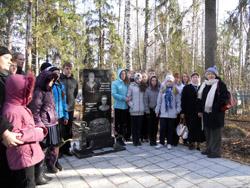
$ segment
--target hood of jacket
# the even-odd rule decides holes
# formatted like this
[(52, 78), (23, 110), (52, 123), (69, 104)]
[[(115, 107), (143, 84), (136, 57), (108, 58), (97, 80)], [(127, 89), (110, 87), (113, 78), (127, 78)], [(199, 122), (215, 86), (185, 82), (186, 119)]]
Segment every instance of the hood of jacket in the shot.
[(127, 71), (124, 69), (119, 68), (117, 72), (117, 78), (119, 81), (123, 81), (120, 76), (120, 75), (122, 71)]
[(24, 75), (16, 74), (17, 75), (12, 75), (8, 77), (6, 81), (6, 85), (5, 96), (6, 96), (5, 101), (6, 102), (18, 105), (24, 105), (26, 106), (31, 101), (35, 83), (35, 78), (33, 75), (33, 74)]
[(54, 81), (56, 81), (58, 77), (58, 75), (57, 74), (50, 71), (45, 70), (43, 71), (37, 76), (36, 83), (36, 87), (37, 87), (44, 91), (47, 91), (51, 90), (52, 86), (51, 89), (48, 85), (51, 80), (54, 79)]

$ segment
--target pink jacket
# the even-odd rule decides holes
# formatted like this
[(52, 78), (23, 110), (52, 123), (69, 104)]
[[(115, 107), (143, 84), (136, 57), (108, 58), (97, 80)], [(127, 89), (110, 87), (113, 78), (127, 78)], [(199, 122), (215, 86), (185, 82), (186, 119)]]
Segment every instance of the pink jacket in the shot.
[(22, 135), (19, 139), (25, 142), (23, 143), (25, 144), (14, 147), (7, 148), (7, 158), (10, 169), (17, 170), (32, 166), (38, 163), (44, 159), (44, 154), (40, 146), (39, 141), (42, 141), (47, 133), (47, 129), (44, 127), (39, 127), (35, 125), (32, 113), (26, 106), (30, 101), (33, 92), (34, 84), (34, 76), (15, 75), (11, 75), (6, 81), (6, 97), (3, 109), (3, 115), (12, 123), (13, 127), (13, 132), (21, 133)]

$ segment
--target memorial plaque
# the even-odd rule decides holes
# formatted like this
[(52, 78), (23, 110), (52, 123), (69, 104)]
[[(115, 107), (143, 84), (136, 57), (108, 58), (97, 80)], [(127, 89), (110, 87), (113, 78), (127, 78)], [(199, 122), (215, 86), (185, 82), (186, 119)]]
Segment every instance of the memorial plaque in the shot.
[(107, 70), (97, 70), (83, 69), (83, 86), (82, 90), (83, 96), (83, 121), (87, 122), (87, 127), (89, 127), (89, 131), (86, 139), (87, 141), (87, 148), (98, 149), (105, 147), (112, 147), (114, 143), (114, 139), (111, 135), (111, 71)]

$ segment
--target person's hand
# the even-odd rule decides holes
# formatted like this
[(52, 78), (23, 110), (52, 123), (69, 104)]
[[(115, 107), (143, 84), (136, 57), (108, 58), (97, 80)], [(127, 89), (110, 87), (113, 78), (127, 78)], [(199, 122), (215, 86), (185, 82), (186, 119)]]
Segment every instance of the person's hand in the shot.
[(203, 115), (203, 113), (199, 112), (198, 114), (198, 118), (199, 116), (201, 118)]
[(126, 97), (126, 102), (129, 102), (130, 101), (130, 97)]
[(63, 125), (67, 125), (68, 124), (68, 120), (66, 118), (63, 123), (65, 124)]
[(21, 133), (17, 133), (11, 132), (8, 130), (7, 130), (3, 133), (2, 137), (3, 141), (2, 141), (5, 146), (8, 147), (17, 146), (24, 143), (24, 142), (18, 139), (19, 138), (23, 135)]
[(185, 115), (184, 114), (180, 114), (180, 118), (183, 119), (184, 119)]

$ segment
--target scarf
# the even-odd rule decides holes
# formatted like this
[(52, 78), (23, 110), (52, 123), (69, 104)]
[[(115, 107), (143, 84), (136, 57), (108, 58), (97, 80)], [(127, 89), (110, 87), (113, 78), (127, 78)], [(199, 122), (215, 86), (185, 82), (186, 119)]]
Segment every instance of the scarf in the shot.
[(211, 85), (211, 89), (210, 89), (206, 98), (205, 106), (204, 111), (208, 113), (212, 112), (212, 107), (214, 100), (215, 94), (219, 80), (218, 79), (214, 79), (212, 80), (205, 80), (201, 86), (198, 92), (198, 98), (200, 99), (202, 98), (202, 94), (204, 89), (206, 85)]
[(166, 112), (168, 109), (172, 109), (173, 108), (172, 105), (173, 94), (172, 89), (174, 88), (170, 87), (167, 87), (165, 93), (165, 108)]

